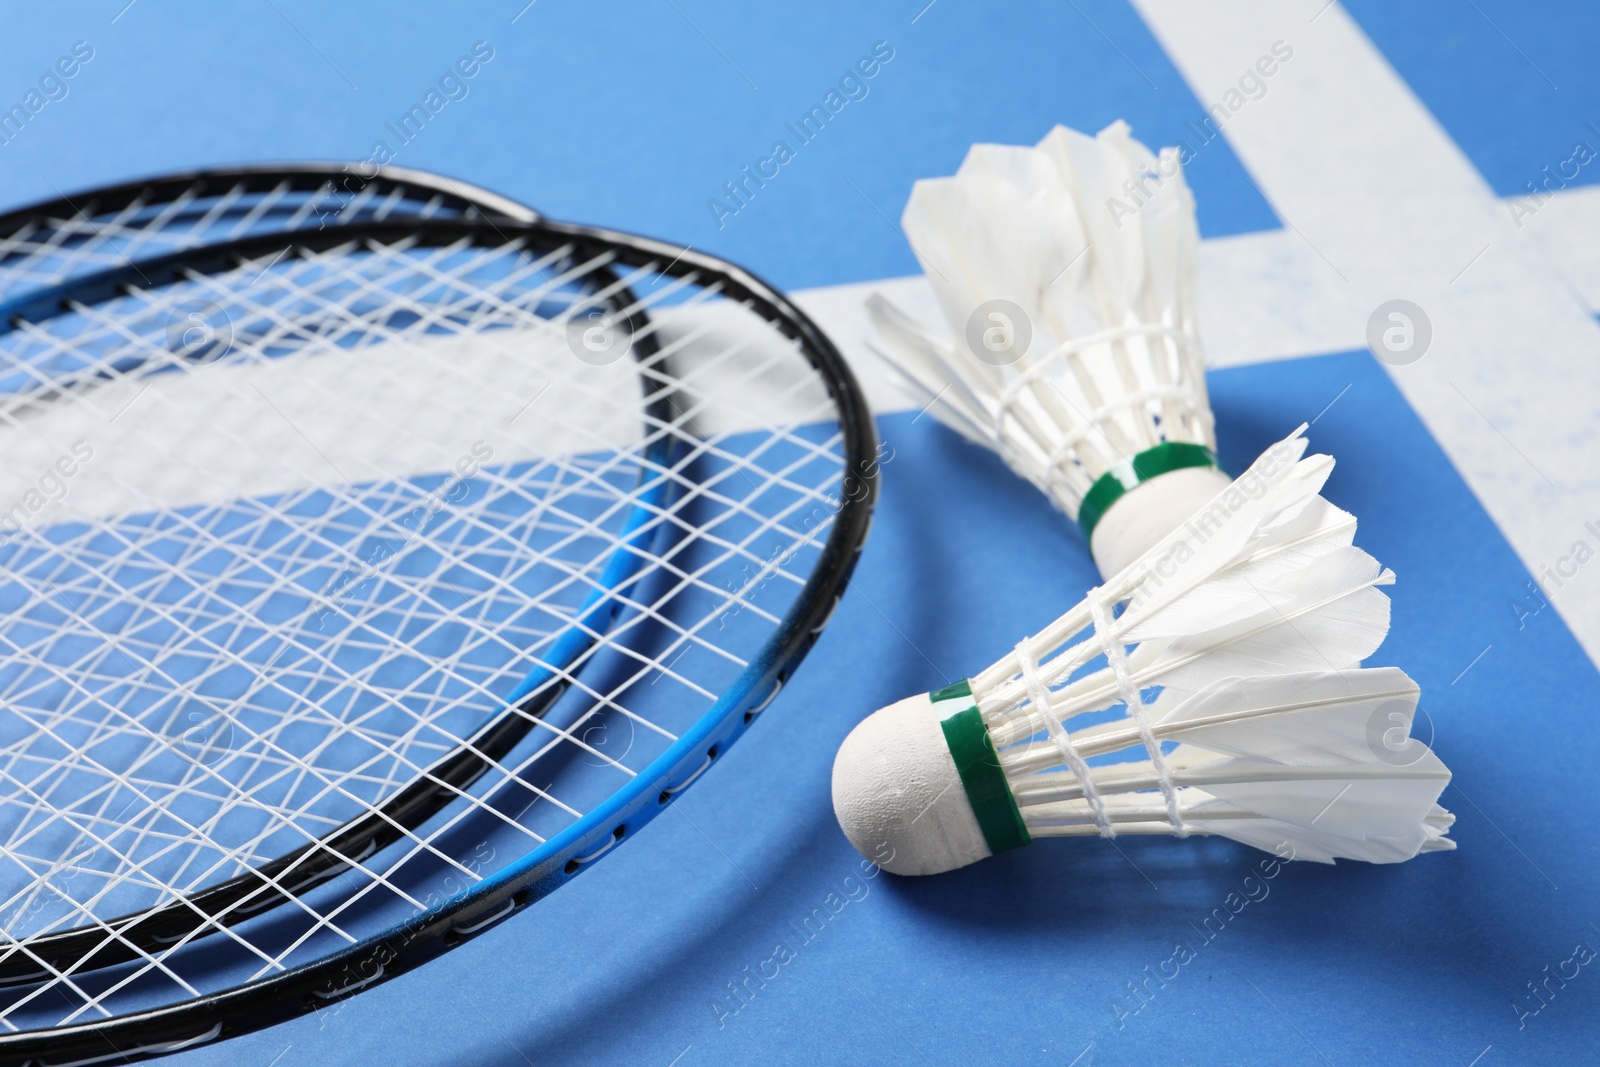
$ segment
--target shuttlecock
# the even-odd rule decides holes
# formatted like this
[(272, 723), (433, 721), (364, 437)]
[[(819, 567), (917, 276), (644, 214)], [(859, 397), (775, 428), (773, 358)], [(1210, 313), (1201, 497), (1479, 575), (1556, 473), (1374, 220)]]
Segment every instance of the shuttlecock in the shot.
[(942, 422), (1001, 456), (1081, 526), (1103, 576), (1117, 573), (1229, 483), (1218, 466), (1196, 316), (1198, 241), (1193, 198), (1182, 177), (1176, 148), (1154, 155), (1119, 121), (1092, 137), (1058, 126), (1034, 147), (974, 144), (954, 177), (917, 181), (901, 221), (953, 335), (946, 341), (875, 293), (867, 305), (880, 339), (876, 346)]
[[(954, 869), (1043, 835), (1218, 834), (1294, 858), (1391, 862), (1454, 845), (1445, 835), (1454, 818), (1435, 803), (1450, 774), (1425, 745), (1408, 736), (1418, 688), (1396, 668), (1358, 669), (1388, 633), (1390, 571), (1352, 544), (1356, 520), (1318, 496), (1333, 463), (1327, 456), (1304, 457), (1300, 431), (1268, 451), (1222, 494), (1078, 605), (988, 669), (950, 687), (897, 702), (869, 716), (847, 737), (834, 764), (833, 799), (839, 822), (855, 847), (893, 873), (924, 874)], [(1145, 759), (1104, 762), (1130, 748)]]

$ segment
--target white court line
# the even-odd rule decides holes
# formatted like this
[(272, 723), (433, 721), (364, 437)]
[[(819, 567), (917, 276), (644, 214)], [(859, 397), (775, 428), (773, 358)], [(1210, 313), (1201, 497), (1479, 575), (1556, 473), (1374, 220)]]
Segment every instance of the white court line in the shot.
[[(1200, 100), (1218, 99), (1273, 40), (1284, 39), (1296, 49), (1264, 98), (1241, 110), (1226, 126), (1225, 136), (1277, 212), (1350, 280), (1345, 287), (1365, 309), (1399, 296), (1421, 305), (1433, 320), (1434, 346), (1419, 363), (1389, 369), (1395, 381), (1532, 572), (1568, 553), (1589, 519), (1600, 519), (1600, 472), (1594, 462), (1600, 395), (1600, 325), (1558, 270), (1530, 225), (1517, 230), (1505, 205), (1343, 8), (1320, 0), (1216, 0), (1201, 6), (1179, 0), (1133, 0)], [(1600, 652), (1600, 581), (1571, 583), (1552, 598), (1593, 661)], [(1505, 589), (1507, 604), (1523, 590)]]
[[(1508, 215), (1521, 221), (1519, 239), (1534, 245), (1535, 255), (1542, 251), (1571, 284), (1575, 294), (1595, 314), (1600, 314), (1600, 185), (1559, 190), (1540, 203), (1532, 215), (1526, 213), (1535, 202), (1523, 197), (1509, 198), (1506, 202)], [(1600, 147), (1600, 140), (1582, 130), (1577, 137), (1594, 147)]]
[[(1563, 190), (1517, 227), (1510, 211), (1344, 10), (1323, 0), (1133, 0), (1200, 100), (1218, 100), (1275, 40), (1286, 40), (1295, 50), (1263, 96), (1232, 118), (1222, 132), (1286, 226), (1284, 230), (1207, 241), (1202, 244), (1202, 321), (1206, 348), (1213, 367), (1365, 348), (1367, 317), (1382, 302), (1401, 297), (1421, 305), (1433, 321), (1434, 339), (1429, 353), (1414, 365), (1388, 368), (1397, 384), (1533, 574), (1569, 552), (1589, 520), (1600, 520), (1600, 473), (1594, 460), (1600, 440), (1600, 325), (1592, 315), (1600, 299), (1600, 189)], [(930, 291), (920, 276), (802, 291), (795, 299), (845, 349), (877, 411), (912, 407), (864, 343), (869, 331), (861, 300), (879, 289), (927, 323), (941, 322)], [(1572, 582), (1551, 597), (1591, 659), (1600, 663), (1600, 580)], [(1505, 589), (1506, 603), (1526, 591)]]

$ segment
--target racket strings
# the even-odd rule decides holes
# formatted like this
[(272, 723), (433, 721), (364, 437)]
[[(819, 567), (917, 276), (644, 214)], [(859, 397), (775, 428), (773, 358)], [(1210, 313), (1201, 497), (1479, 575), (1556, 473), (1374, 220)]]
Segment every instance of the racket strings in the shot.
[[(300, 942), (296, 942), (296, 945), (291, 945), (290, 950), (293, 950), (295, 946), (302, 943)], [(307, 934), (307, 936), (310, 936), (310, 930)], [(301, 940), (304, 941), (304, 939)]]
[[(114, 368), (107, 368), (107, 366), (98, 366), (98, 368), (92, 368), (100, 373), (112, 374), (115, 377), (115, 372)], [(649, 303), (643, 300), (626, 310), (642, 309)], [(675, 432), (678, 427), (667, 427), (668, 432)], [(556, 278), (555, 283), (563, 282), (564, 278)], [(541, 267), (545, 264), (534, 264), (534, 267)], [(118, 336), (118, 341), (122, 341), (123, 336)], [(586, 264), (586, 268), (592, 266), (592, 264)], [(118, 323), (118, 330), (120, 330), (120, 323)], [(178, 299), (174, 297), (174, 302)], [(160, 311), (160, 306), (156, 308)], [(166, 355), (164, 351), (162, 355)]]
[(74, 274), (121, 266), (167, 252), (234, 240), (269, 228), (286, 232), (323, 228), (367, 219), (381, 221), (396, 217), (437, 218), (459, 213), (482, 214), (476, 207), (460, 205), (466, 194), (448, 198), (443, 192), (377, 180), (326, 179), (314, 188), (285, 178), (265, 189), (255, 189), (256, 182), (236, 178), (219, 191), (213, 179), (181, 188), (162, 201), (142, 194), (113, 209), (102, 210), (94, 196), (64, 201), (53, 213), (37, 214), (12, 232), (0, 235), (0, 299), (22, 289), (56, 285)]
[(669, 432), (675, 432), (676, 429), (677, 431), (677, 427), (673, 426), (675, 427), (667, 427), (667, 430), (669, 430)]
[[(737, 555), (747, 561), (770, 569), (774, 556), (772, 551), (755, 548), (761, 538), (780, 530), (793, 534), (783, 523), (803, 507), (825, 506), (830, 501), (837, 502), (830, 492), (832, 482), (825, 486), (814, 486), (799, 477), (807, 463), (830, 458), (837, 474), (838, 458), (838, 434), (815, 441), (798, 433), (773, 435), (788, 446), (797, 446), (798, 456), (783, 463), (763, 468), (760, 453), (745, 454), (724, 446), (730, 435), (711, 438), (694, 438), (690, 443), (690, 463), (709, 458), (727, 468), (718, 473), (716, 486), (726, 482), (750, 482), (762, 491), (785, 491), (793, 496), (792, 502), (776, 510), (776, 514), (745, 505), (739, 497), (725, 491), (712, 491), (706, 483), (698, 483), (683, 473), (686, 464), (675, 464), (671, 467), (663, 467), (655, 472), (681, 481), (685, 487), (682, 497), (698, 504), (710, 502), (728, 512), (747, 511), (744, 517), (755, 521), (751, 528), (734, 537), (722, 536), (707, 537), (697, 524), (686, 519), (678, 506), (658, 510), (650, 522), (674, 523), (686, 537), (692, 534), (702, 541), (716, 541), (718, 548), (729, 555)], [(671, 614), (650, 601), (629, 602), (629, 598), (621, 597), (622, 601), (633, 611), (625, 625), (638, 629), (647, 623), (678, 633), (658, 662), (635, 653), (639, 668), (619, 688), (607, 694), (597, 690), (586, 694), (594, 699), (594, 704), (577, 723), (604, 712), (619, 710), (632, 720), (655, 726), (649, 718), (634, 712), (615, 696), (628, 686), (634, 685), (654, 669), (682, 685), (693, 685), (692, 678), (669, 664), (669, 653), (692, 641), (699, 641), (703, 647), (725, 654), (732, 661), (742, 665), (741, 657), (730, 655), (714, 640), (707, 640), (700, 634), (712, 622), (730, 611), (727, 605), (722, 605), (717, 613), (709, 613), (689, 626), (675, 620)], [(735, 589), (733, 611), (749, 610), (749, 617), (763, 617), (763, 621), (776, 621), (778, 615), (761, 608), (749, 594), (763, 584), (762, 574), (758, 573), (737, 584), (710, 582), (709, 575), (718, 565), (713, 560), (692, 569), (683, 568), (675, 563), (674, 553), (667, 553), (664, 557), (651, 559), (649, 567), (662, 571), (676, 571), (672, 576), (678, 581), (677, 589), (728, 595), (728, 590)], [(470, 799), (470, 803), (451, 817), (450, 825), (457, 824), (481, 809), (494, 809), (487, 793), (511, 790), (534, 790), (537, 801), (549, 801), (554, 806), (565, 806), (567, 814), (578, 814), (576, 806), (564, 805), (553, 792), (531, 788), (520, 773), (524, 766), (498, 765), (492, 767), (500, 784), (493, 790), (484, 790)], [(646, 419), (651, 424), (648, 432), (666, 437), (685, 434), (685, 427), (712, 405), (702, 402), (679, 409), (669, 421)], [(556, 728), (545, 721), (538, 721), (541, 728), (552, 729), (552, 733), (566, 735), (550, 737), (538, 751), (539, 758), (548, 754), (554, 745), (569, 744), (592, 755), (609, 758), (576, 734)], [(379, 785), (379, 790), (390, 789), (407, 778), (413, 768), (427, 761), (420, 758), (409, 766), (399, 766), (388, 774), (368, 774), (368, 780)], [(562, 533), (570, 537), (604, 524), (594, 522), (580, 513), (565, 516)], [(672, 346), (672, 354), (692, 350), (703, 341), (707, 331), (701, 331), (667, 342), (667, 346)], [(262, 857), (260, 838), (244, 844), (250, 846), (250, 852), (243, 848), (235, 849), (235, 858), (248, 865)], [(270, 752), (255, 756), (260, 768), (275, 768), (274, 773), (285, 773), (294, 761), (269, 758)], [(147, 849), (147, 842), (160, 840), (175, 843), (186, 839), (186, 833), (167, 833), (147, 832), (139, 841), (139, 846)], [(596, 486), (591, 472), (585, 472), (590, 475), (585, 490), (597, 499), (605, 499), (619, 492), (615, 485)], [(433, 309), (432, 314), (420, 315), (416, 320), (426, 330), (448, 321), (448, 315)], [(161, 886), (168, 896), (181, 900), (187, 885), (170, 886), (155, 878), (146, 878), (146, 882)], [(427, 851), (427, 842), (417, 833), (409, 833), (405, 844), (419, 851)], [(819, 528), (810, 528), (803, 537), (803, 545), (819, 548)], [(673, 382), (661, 373), (662, 389), (673, 389), (693, 393), (683, 382)], [(210, 624), (220, 625), (226, 623), (227, 611), (220, 606), (210, 613)], [(130, 855), (124, 864), (129, 873), (139, 869), (137, 849), (128, 849)], [(400, 893), (393, 883), (385, 878), (375, 878), (371, 886), (389, 889), (390, 893)], [(304, 815), (292, 804), (276, 809), (280, 817)], [(369, 506), (364, 514), (354, 519), (354, 526), (362, 526), (362, 518), (369, 520), (382, 511)], [(272, 583), (258, 579), (255, 586), (258, 597), (272, 589)], [(579, 568), (573, 574), (593, 574), (598, 560), (587, 560), (587, 569)], [(704, 698), (713, 699), (715, 691), (708, 686), (694, 686)], [(267, 339), (267, 344), (278, 344), (290, 334), (287, 327), (274, 338)], [(445, 730), (444, 739), (435, 746), (435, 752), (450, 746), (450, 734)], [(268, 523), (284, 514), (281, 509), (277, 515), (261, 515), (256, 522)], [(295, 945), (304, 944), (305, 937), (312, 937), (323, 925), (314, 925)], [(779, 567), (777, 571), (798, 585), (803, 580)], [(361, 894), (356, 894), (340, 906), (342, 910), (356, 905)], [(472, 687), (481, 692), (491, 687), (489, 681), (477, 681)], [(480, 292), (473, 295), (478, 307), (489, 306)], [(527, 833), (536, 840), (545, 840), (528, 827), (520, 827), (520, 832)], [(106, 790), (106, 803), (100, 811), (110, 811), (112, 790)], [(510, 541), (515, 541), (509, 528), (496, 531)], [(664, 357), (651, 357), (644, 361), (646, 368), (655, 362), (664, 362)], [(448, 856), (433, 848), (431, 853), (441, 861), (448, 861)], [(408, 733), (395, 735), (414, 739), (419, 733), (414, 728)], [(651, 305), (647, 298), (637, 302), (638, 309), (642, 310)], [(735, 345), (722, 350), (723, 359), (737, 350)], [(118, 558), (131, 558), (131, 545), (127, 546)], [(752, 378), (759, 376), (763, 366), (758, 365), (749, 373)], [(118, 936), (117, 931), (107, 928), (106, 936), (113, 940)], [(762, 451), (771, 451), (771, 436), (762, 446)], [(670, 729), (660, 728), (662, 736), (675, 737)], [(310, 769), (299, 765), (295, 773), (310, 773)], [(410, 608), (411, 618), (422, 612), (420, 608)], [(509, 482), (516, 475), (495, 475)], [(369, 293), (382, 282), (373, 281), (368, 289)], [(171, 681), (164, 678), (157, 687), (171, 685)], [(573, 679), (575, 685), (581, 685), (583, 679), (581, 675)], [(290, 724), (286, 721), (278, 726), (280, 733)], [(646, 383), (655, 375), (646, 369)], [(569, 673), (578, 673), (579, 664), (574, 664)], [(652, 320), (645, 330), (654, 330), (656, 323)], [(145, 733), (131, 724), (122, 727)], [(374, 648), (381, 648), (383, 641), (374, 641)], [(369, 720), (362, 728), (371, 731), (371, 724)], [(149, 808), (153, 811), (161, 805), (150, 803)], [(569, 620), (573, 605), (567, 604)], [(186, 370), (204, 370), (190, 365)], [(322, 829), (326, 829), (327, 819), (322, 819)], [(353, 649), (359, 641), (349, 641)], [(371, 874), (363, 868), (363, 878)], [(294, 953), (292, 945), (285, 953)], [(182, 785), (190, 779), (179, 779)], [(243, 804), (243, 797), (234, 802)], [(466, 531), (468, 526), (462, 525), (461, 531)], [(199, 771), (190, 771), (193, 777)], [(713, 363), (708, 357), (705, 363)]]

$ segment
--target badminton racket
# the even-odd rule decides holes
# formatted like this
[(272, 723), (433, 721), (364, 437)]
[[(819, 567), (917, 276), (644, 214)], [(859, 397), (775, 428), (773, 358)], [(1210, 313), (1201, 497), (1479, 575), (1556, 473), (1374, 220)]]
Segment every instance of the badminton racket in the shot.
[[(876, 482), (872, 422), (836, 349), (786, 298), (743, 270), (687, 248), (534, 217), (472, 217), (367, 218), (175, 248), (120, 249), (104, 270), (55, 269), (62, 281), (19, 287), (0, 306), (0, 917), (0, 1058), (88, 1063), (167, 1053), (318, 1010), (421, 964), (549, 894), (626, 840), (706, 772), (776, 695), (829, 619), (866, 537)], [(196, 300), (215, 310), (214, 328), (198, 341), (180, 327)]]

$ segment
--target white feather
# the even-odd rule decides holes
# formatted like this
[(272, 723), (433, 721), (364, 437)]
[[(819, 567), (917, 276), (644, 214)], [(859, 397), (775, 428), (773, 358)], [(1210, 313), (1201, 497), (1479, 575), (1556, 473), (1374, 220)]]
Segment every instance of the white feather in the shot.
[[(973, 440), (985, 441), (1073, 518), (1093, 481), (1139, 452), (1169, 439), (1215, 447), (1195, 310), (1198, 239), (1193, 202), (1172, 149), (1158, 157), (1130, 137), (1126, 123), (1116, 122), (1093, 138), (1058, 126), (1034, 147), (974, 144), (954, 177), (918, 181), (902, 217), (903, 227), (942, 309), (950, 339), (942, 340), (879, 297), (867, 302), (880, 341), (875, 345), (934, 415)], [(973, 350), (968, 325), (998, 299), (1020, 308), (1032, 340), (1016, 361), (997, 366), (993, 352)], [(1126, 209), (1107, 210), (1113, 199)]]
[(1361, 550), (1347, 547), (1327, 554), (1302, 570), (1282, 577), (1269, 592), (1263, 590), (1253, 612), (1245, 616), (1238, 603), (1230, 603), (1222, 625), (1209, 628), (1197, 611), (1184, 619), (1192, 625), (1178, 636), (1155, 645), (1142, 645), (1131, 660), (1164, 684), (1197, 690), (1225, 677), (1312, 671), (1336, 671), (1356, 666), (1375, 651), (1388, 633), (1391, 601), (1375, 586), (1392, 581), (1393, 575)]
[[(1074, 749), (1085, 759), (1096, 759), (1089, 774), (1114, 829), (1120, 833), (1175, 833), (1161, 788), (1163, 772), (1186, 831), (1220, 835), (1270, 850), (1288, 843), (1302, 859), (1352, 858), (1389, 863), (1429, 850), (1455, 847), (1444, 837), (1453, 818), (1436, 803), (1451, 774), (1442, 762), (1418, 740), (1397, 743), (1410, 729), (1419, 691), (1412, 680), (1396, 667), (1226, 678), (1197, 693), (1168, 688), (1146, 711), (1155, 743), (1179, 742), (1163, 756), (1164, 772), (1150, 757), (1103, 764), (1097, 759), (1125, 751), (1148, 757), (1140, 732), (1131, 718), (1099, 723), (1069, 734)], [(1002, 745), (999, 758), (1031, 832), (1045, 835), (1099, 832), (1081, 779), (1060, 763), (1060, 745), (1049, 737)], [(1078, 709), (1051, 709), (1069, 719)]]
[(1422, 824), (1402, 835), (1355, 838), (1337, 836), (1315, 828), (1267, 819), (1233, 819), (1214, 817), (1231, 810), (1231, 806), (1220, 800), (1214, 800), (1194, 813), (1192, 825), (1197, 832), (1217, 834), (1289, 859), (1331, 863), (1338, 859), (1349, 859), (1375, 863), (1392, 863), (1406, 861), (1425, 851), (1454, 848), (1454, 843), (1436, 834), (1430, 826)]

